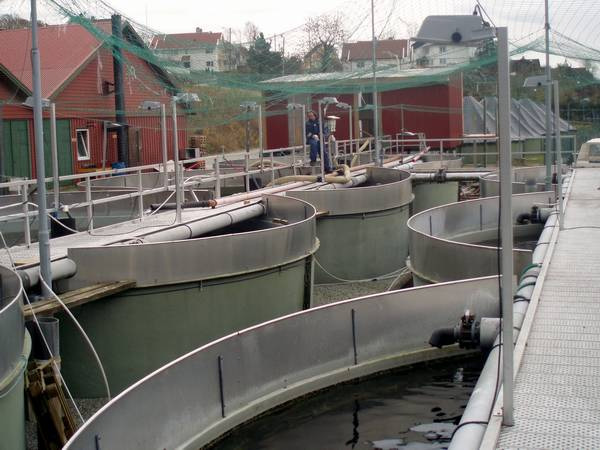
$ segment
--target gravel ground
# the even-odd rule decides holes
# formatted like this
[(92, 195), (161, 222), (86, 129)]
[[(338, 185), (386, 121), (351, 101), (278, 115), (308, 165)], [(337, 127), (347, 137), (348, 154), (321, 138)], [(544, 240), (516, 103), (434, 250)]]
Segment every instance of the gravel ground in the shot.
[(354, 298), (373, 294), (383, 292), (387, 289), (393, 280), (383, 280), (363, 282), (337, 284), (315, 285), (313, 293), (313, 306), (318, 306), (342, 300)]
[[(83, 418), (87, 420), (107, 402), (107, 398), (99, 398), (95, 399), (75, 399), (77, 406), (80, 411)], [(26, 442), (27, 450), (37, 450), (38, 448), (37, 430), (36, 423), (31, 421), (26, 421)], [(78, 415), (72, 406), (72, 404), (69, 400), (69, 404), (71, 407), (71, 412), (77, 423), (78, 428), (82, 423)]]

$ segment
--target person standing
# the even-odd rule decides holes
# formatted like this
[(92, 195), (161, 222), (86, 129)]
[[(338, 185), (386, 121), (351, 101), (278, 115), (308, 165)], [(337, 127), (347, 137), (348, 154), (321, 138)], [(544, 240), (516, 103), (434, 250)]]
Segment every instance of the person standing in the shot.
[[(326, 136), (321, 137), (319, 122), (314, 111), (310, 110), (307, 115), (308, 119), (305, 126), (306, 142), (310, 147), (310, 162), (312, 166), (316, 165), (317, 159), (320, 154), (320, 138), (326, 138), (328, 134), (326, 127), (324, 131)], [(328, 154), (325, 150), (325, 142), (323, 143), (324, 151), (323, 160), (325, 173), (331, 172), (331, 167)]]

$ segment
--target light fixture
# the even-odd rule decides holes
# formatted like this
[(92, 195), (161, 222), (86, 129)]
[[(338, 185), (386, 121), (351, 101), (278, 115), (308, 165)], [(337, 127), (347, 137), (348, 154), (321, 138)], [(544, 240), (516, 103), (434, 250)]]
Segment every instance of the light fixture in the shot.
[[(28, 96), (25, 101), (21, 104), (27, 107), (32, 108), (34, 107), (34, 100), (32, 96)], [(49, 99), (43, 98), (41, 99), (42, 103), (42, 108), (46, 108), (50, 107), (51, 102)]]

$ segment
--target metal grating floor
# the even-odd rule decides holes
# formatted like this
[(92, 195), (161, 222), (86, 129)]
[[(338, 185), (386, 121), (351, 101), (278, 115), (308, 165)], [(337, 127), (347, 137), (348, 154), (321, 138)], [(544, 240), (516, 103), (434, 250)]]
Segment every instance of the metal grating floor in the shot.
[(600, 168), (576, 170), (565, 216), (565, 229), (560, 233), (544, 285), (521, 365), (515, 381), (515, 426), (502, 428), (497, 447), (503, 449), (600, 449)]

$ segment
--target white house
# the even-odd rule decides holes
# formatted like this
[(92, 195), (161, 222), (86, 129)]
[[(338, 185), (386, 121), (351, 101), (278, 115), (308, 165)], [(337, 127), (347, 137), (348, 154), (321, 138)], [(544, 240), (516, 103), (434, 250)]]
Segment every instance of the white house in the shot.
[(224, 54), (225, 43), (221, 32), (205, 32), (200, 28), (196, 28), (196, 32), (192, 33), (166, 34), (154, 36), (151, 46), (158, 54), (165, 57), (170, 60), (178, 63), (185, 68), (198, 71), (216, 71), (233, 70), (237, 67), (230, 67), (228, 60)]
[(413, 60), (417, 65), (425, 67), (441, 67), (469, 62), (471, 58), (475, 56), (477, 48), (476, 46), (461, 45), (439, 44), (425, 43), (421, 41), (417, 41), (413, 43)]
[[(372, 60), (373, 50), (371, 41), (360, 41), (352, 43), (344, 43), (342, 49), (342, 55), (341, 60), (344, 71), (353, 71), (368, 70), (372, 68)], [(404, 67), (407, 59), (410, 48), (408, 40), (402, 39), (386, 39), (377, 41), (376, 52), (377, 67), (393, 66)]]

